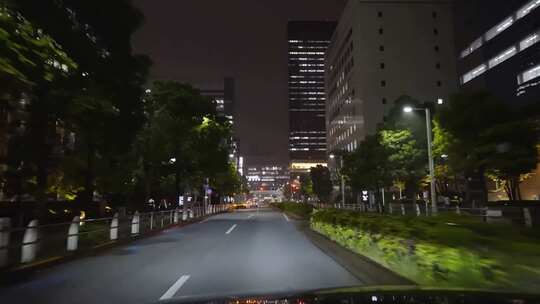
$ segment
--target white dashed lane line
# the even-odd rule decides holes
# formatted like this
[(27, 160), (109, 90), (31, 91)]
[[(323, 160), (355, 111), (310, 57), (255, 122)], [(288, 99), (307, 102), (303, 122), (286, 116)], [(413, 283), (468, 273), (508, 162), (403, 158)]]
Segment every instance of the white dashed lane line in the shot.
[(229, 234), (236, 228), (237, 224), (235, 224), (229, 228), (225, 233), (225, 234)]
[(165, 293), (161, 296), (159, 300), (162, 300), (171, 299), (178, 291), (187, 281), (190, 277), (189, 275), (182, 275)]

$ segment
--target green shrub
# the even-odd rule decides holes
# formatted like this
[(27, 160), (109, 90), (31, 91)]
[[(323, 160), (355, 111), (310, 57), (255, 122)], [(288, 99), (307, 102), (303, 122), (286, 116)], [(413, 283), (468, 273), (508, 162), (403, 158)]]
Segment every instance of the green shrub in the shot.
[(359, 213), (348, 211), (331, 209), (316, 212), (311, 218), (311, 227), (315, 230), (353, 251), (368, 257), (380, 264), (422, 285), (470, 288), (501, 288), (517, 290), (538, 290), (540, 286), (540, 238), (527, 229), (507, 225), (489, 224), (481, 222), (478, 218), (454, 215), (448, 215), (433, 217), (405, 217)]
[(313, 210), (313, 206), (308, 204), (303, 203), (285, 202), (284, 203), (272, 204), (275, 207), (281, 210), (281, 211), (290, 213), (300, 218), (304, 219), (308, 219), (311, 215)]

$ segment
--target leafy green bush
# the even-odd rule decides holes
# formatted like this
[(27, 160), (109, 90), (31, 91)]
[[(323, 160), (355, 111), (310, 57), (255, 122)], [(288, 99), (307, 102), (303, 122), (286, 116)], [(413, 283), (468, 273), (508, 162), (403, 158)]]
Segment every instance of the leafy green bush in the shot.
[(284, 203), (272, 204), (275, 207), (281, 210), (281, 211), (290, 213), (300, 218), (304, 219), (308, 219), (311, 215), (313, 210), (313, 206), (308, 204), (303, 203), (285, 202)]
[(311, 227), (351, 250), (368, 257), (380, 264), (422, 285), (473, 288), (501, 288), (517, 290), (538, 290), (540, 286), (540, 237), (527, 229), (506, 225), (482, 223), (478, 218), (454, 215), (448, 215), (433, 217), (403, 217), (373, 214), (365, 214), (331, 209), (317, 212), (311, 217)]

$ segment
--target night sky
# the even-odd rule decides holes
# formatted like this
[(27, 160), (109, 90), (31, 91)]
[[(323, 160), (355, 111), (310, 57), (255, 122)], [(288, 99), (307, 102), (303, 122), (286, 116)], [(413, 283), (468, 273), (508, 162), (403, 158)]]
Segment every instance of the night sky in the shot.
[(193, 83), (216, 83), (226, 76), (234, 77), (236, 81), (236, 135), (240, 141), (241, 152), (245, 155), (248, 164), (288, 163), (287, 60), (287, 48), (286, 25), (288, 20), (337, 20), (345, 4), (346, 0), (134, 0), (146, 17), (146, 23), (135, 36), (134, 43), (135, 52), (149, 55), (154, 63), (151, 75), (151, 79), (168, 79)]

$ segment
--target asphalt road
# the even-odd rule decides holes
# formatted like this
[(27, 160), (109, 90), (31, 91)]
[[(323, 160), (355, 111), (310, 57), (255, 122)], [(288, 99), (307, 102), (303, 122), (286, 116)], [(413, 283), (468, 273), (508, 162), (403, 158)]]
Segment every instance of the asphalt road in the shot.
[(362, 283), (310, 242), (283, 214), (266, 209), (241, 211), (213, 216), (202, 222), (179, 228), (169, 229), (156, 236), (134, 242), (127, 246), (115, 248), (104, 252), (100, 255), (83, 258), (46, 269), (32, 276), (28, 281), (15, 285), (0, 288), (0, 303), (78, 303), (153, 303), (161, 299), (207, 295), (217, 296), (224, 295), (266, 294), (358, 285)]

